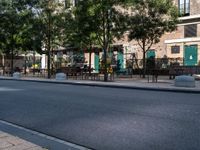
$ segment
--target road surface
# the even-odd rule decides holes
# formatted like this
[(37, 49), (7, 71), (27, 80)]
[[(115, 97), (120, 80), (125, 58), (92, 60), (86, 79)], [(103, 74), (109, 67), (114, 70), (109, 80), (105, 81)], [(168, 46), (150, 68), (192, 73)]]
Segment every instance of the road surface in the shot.
[(74, 143), (90, 148), (100, 150), (161, 150), (200, 150), (200, 94), (149, 91), (137, 90), (120, 89), (89, 86), (80, 86), (45, 83), (39, 83), (19, 81), (12, 81), (0, 80), (0, 119), (20, 125), (30, 129), (34, 130)]

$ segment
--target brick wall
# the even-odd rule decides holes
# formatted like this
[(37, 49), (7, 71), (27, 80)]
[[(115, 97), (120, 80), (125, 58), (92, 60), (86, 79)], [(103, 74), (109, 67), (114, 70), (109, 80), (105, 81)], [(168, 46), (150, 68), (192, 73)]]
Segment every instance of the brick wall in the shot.
[(200, 14), (200, 0), (190, 0), (190, 11), (191, 15), (195, 15)]
[[(188, 45), (197, 44), (199, 52), (198, 53), (199, 57), (198, 57), (200, 61), (200, 43), (198, 42), (191, 42), (181, 43), (165, 44), (165, 40), (182, 39), (184, 38), (184, 25), (179, 25), (177, 28), (177, 30), (171, 33), (167, 33), (162, 36), (159, 43), (155, 45), (153, 45), (151, 49), (155, 49), (156, 51), (156, 56), (157, 58), (161, 58), (165, 55), (168, 55), (166, 56), (174, 58), (179, 57), (183, 57), (183, 53), (184, 45)], [(195, 15), (200, 15), (200, 0), (190, 0), (190, 16)], [(171, 54), (171, 46), (175, 46), (174, 45), (180, 46), (180, 53), (178, 54)], [(197, 29), (197, 37), (200, 37), (200, 24), (198, 24)], [(175, 3), (178, 7), (178, 0), (174, 0)], [(142, 58), (141, 52), (138, 56), (140, 57), (138, 58)]]
[[(162, 36), (159, 43), (152, 46), (151, 49), (154, 49), (156, 53), (156, 58), (163, 58), (165, 55), (170, 58), (176, 58), (178, 57), (183, 58), (184, 56), (184, 45), (194, 45), (192, 44), (198, 45), (198, 60), (200, 60), (200, 42), (186, 42), (166, 44), (165, 41), (166, 40), (184, 39), (184, 23), (178, 25), (177, 30), (171, 33), (167, 33)], [(199, 14), (200, 16), (200, 0), (190, 0), (190, 16)], [(124, 43), (129, 43), (129, 44), (134, 46), (134, 49), (136, 53), (136, 56), (140, 59), (142, 59), (142, 51), (140, 47), (138, 45), (136, 41), (134, 41), (128, 42), (127, 36), (125, 36), (125, 38), (121, 41), (119, 42)], [(171, 51), (171, 46), (180, 46), (180, 53), (178, 54), (172, 54)], [(198, 24), (197, 29), (197, 37), (200, 37), (200, 24)], [(174, 0), (175, 3), (178, 7), (178, 0)], [(189, 23), (189, 24), (193, 22), (193, 20), (188, 20), (187, 23)], [(199, 20), (200, 22), (200, 19)]]
[(198, 24), (197, 29), (197, 36), (200, 37), (200, 24)]

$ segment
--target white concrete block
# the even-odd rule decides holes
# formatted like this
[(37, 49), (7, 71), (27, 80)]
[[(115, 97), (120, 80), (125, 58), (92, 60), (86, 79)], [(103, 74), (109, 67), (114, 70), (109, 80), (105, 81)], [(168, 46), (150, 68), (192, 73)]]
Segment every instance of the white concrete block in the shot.
[(22, 78), (21, 77), (21, 73), (19, 72), (14, 72), (13, 74), (13, 78), (18, 79)]
[(200, 74), (194, 74), (193, 76), (196, 80), (200, 80)]
[(174, 85), (178, 87), (195, 87), (195, 78), (194, 77), (185, 75), (180, 75), (182, 76), (177, 76), (175, 77), (175, 81)]
[(56, 76), (56, 80), (66, 80), (66, 78), (67, 78), (65, 73), (57, 73)]

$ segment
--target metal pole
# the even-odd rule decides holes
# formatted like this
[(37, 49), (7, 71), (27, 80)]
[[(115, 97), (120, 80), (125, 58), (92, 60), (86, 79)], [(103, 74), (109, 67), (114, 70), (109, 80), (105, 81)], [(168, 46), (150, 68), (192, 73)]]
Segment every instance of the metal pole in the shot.
[(33, 75), (35, 75), (35, 49), (33, 52)]
[(26, 61), (27, 63), (26, 52), (24, 58), (24, 64), (25, 62), (24, 67), (24, 74), (26, 75), (27, 72), (26, 71), (27, 68)]
[(89, 55), (89, 76), (91, 76), (91, 58), (92, 48), (92, 44), (90, 42)]
[(2, 60), (3, 72), (3, 77), (5, 73), (5, 57), (3, 53), (2, 55)]

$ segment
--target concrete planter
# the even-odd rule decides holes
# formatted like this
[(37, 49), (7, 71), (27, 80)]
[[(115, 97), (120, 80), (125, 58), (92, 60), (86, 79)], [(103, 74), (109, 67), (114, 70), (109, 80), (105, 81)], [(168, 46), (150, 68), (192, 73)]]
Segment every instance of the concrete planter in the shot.
[(57, 73), (56, 76), (56, 80), (66, 80), (67, 78), (66, 74), (64, 73)]
[(178, 87), (195, 87), (195, 78), (194, 77), (185, 75), (180, 75), (182, 76), (177, 76), (175, 77), (175, 81), (174, 85)]
[(193, 76), (195, 79), (196, 80), (200, 80), (200, 74), (194, 74)]
[(13, 73), (13, 78), (18, 79), (22, 78), (21, 77), (21, 73), (20, 72), (17, 72)]

